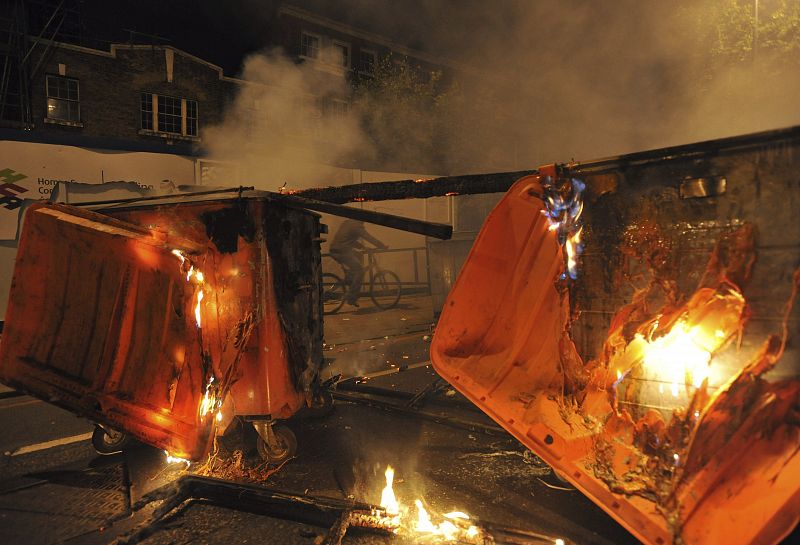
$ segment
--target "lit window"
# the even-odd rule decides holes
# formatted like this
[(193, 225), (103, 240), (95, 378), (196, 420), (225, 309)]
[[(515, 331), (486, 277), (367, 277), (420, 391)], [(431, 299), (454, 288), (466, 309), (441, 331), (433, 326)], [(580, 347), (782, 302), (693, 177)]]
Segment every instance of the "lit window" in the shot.
[(147, 93), (141, 93), (140, 100), (140, 117), (142, 130), (160, 133), (194, 137), (198, 136), (198, 106), (197, 101), (188, 99)]
[(80, 119), (79, 83), (77, 79), (59, 76), (47, 75), (46, 80), (47, 106), (47, 118), (53, 120), (65, 121), (79, 123)]
[(377, 56), (374, 51), (362, 49), (360, 53), (359, 72), (366, 74), (372, 74), (374, 70), (376, 63)]
[(341, 66), (345, 68), (349, 68), (351, 63), (350, 45), (342, 42), (333, 41), (333, 48), (335, 55), (333, 59), (334, 63)]
[(320, 51), (321, 40), (319, 36), (305, 32), (301, 32), (301, 45), (300, 52), (301, 56), (312, 59), (319, 59)]

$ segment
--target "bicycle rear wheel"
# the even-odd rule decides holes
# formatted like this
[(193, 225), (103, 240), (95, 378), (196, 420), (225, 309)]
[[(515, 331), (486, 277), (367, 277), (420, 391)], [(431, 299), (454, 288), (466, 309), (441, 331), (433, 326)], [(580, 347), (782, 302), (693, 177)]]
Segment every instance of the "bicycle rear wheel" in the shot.
[(399, 277), (393, 271), (378, 271), (374, 276), (370, 288), (370, 296), (375, 305), (379, 308), (385, 310), (395, 307), (398, 303), (401, 296), (401, 285)]
[(345, 301), (345, 285), (343, 279), (333, 273), (323, 273), (322, 278), (322, 290), (323, 312), (325, 315), (336, 313), (343, 305)]

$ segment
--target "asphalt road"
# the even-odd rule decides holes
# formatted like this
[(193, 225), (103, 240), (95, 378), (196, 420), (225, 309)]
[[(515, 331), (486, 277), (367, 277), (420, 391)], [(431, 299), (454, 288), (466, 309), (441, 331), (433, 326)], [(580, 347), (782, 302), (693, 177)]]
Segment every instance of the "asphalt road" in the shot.
[(37, 399), (26, 396), (9, 396), (10, 392), (0, 393), (6, 397), (0, 399), (0, 452), (5, 457), (17, 456), (81, 440), (86, 441), (93, 428), (91, 423), (68, 412)]

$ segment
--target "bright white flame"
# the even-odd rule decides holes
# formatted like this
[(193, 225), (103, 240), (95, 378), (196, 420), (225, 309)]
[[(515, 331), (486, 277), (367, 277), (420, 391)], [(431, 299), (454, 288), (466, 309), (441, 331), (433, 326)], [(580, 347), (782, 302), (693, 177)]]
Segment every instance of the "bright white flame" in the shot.
[(469, 538), (474, 538), (480, 534), (479, 528), (470, 524), (467, 527), (467, 522), (471, 518), (465, 513), (457, 511), (445, 514), (443, 517), (450, 520), (445, 520), (438, 524), (434, 524), (429, 513), (428, 513), (420, 499), (416, 499), (415, 504), (417, 511), (417, 519), (414, 525), (414, 530), (419, 533), (431, 534), (435, 536), (439, 536), (447, 541), (457, 541), (460, 537), (465, 536)]
[(396, 498), (392, 487), (394, 476), (394, 470), (391, 466), (387, 466), (385, 473), (386, 485), (382, 491), (381, 500), (380, 504), (386, 511), (390, 515), (399, 515), (400, 511), (398, 502)]
[[(645, 344), (644, 364), (648, 368), (656, 372), (671, 383), (671, 392), (674, 397), (678, 396), (680, 384), (691, 384), (698, 388), (709, 375), (709, 365), (711, 358), (711, 353), (704, 349), (697, 341), (700, 330), (699, 325), (691, 328), (683, 321), (675, 324), (669, 333), (651, 342)], [(643, 339), (641, 335), (637, 336)]]
[(433, 524), (430, 516), (420, 500), (416, 498), (415, 503), (417, 510), (417, 519), (415, 528), (418, 532), (433, 533), (437, 530)]
[[(417, 509), (417, 518), (410, 523), (410, 531), (422, 534), (426, 534), (426, 538), (431, 537), (436, 538), (436, 542), (462, 540), (466, 537), (471, 539), (481, 535), (481, 529), (469, 523), (470, 517), (465, 512), (455, 511), (443, 515), (444, 520), (436, 525), (420, 499), (416, 499), (414, 503)], [(387, 515), (391, 517), (393, 525), (397, 527), (395, 533), (400, 533), (401, 509), (392, 487), (394, 476), (394, 469), (388, 465), (385, 473), (386, 485), (382, 492), (380, 505), (385, 509)], [(409, 531), (409, 526), (402, 526)]]
[(559, 538), (554, 541), (554, 545), (565, 545), (565, 543), (563, 539)]
[(201, 321), (201, 303), (204, 297), (203, 289), (198, 290), (197, 303), (195, 309), (195, 314), (196, 324), (198, 328), (202, 328)]
[(217, 412), (216, 417), (217, 422), (221, 422), (223, 417), (221, 412)]
[(185, 463), (187, 467), (191, 464), (190, 460), (184, 458), (173, 456), (166, 450), (163, 450), (166, 456), (166, 460), (168, 464), (181, 463)]
[(216, 394), (213, 388), (214, 377), (212, 376), (206, 386), (203, 398), (202, 398), (199, 409), (201, 419), (205, 419), (205, 417), (216, 409)]
[(181, 265), (182, 264), (186, 261), (186, 259), (180, 250), (174, 249), (171, 252), (172, 254), (177, 256), (181, 261)]
[(449, 513), (442, 515), (446, 518), (451, 519), (455, 519), (470, 520), (470, 516), (465, 513), (457, 511)]

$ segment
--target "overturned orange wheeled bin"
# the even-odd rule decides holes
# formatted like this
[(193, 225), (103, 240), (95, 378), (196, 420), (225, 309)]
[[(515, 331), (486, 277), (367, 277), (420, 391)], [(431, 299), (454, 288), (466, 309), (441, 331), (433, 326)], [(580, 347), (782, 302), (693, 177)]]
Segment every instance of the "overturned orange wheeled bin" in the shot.
[(20, 240), (0, 352), (0, 381), (100, 423), (94, 446), (114, 449), (121, 432), (180, 458), (196, 460), (208, 452), (214, 435), (226, 429), (232, 421), (254, 423), (260, 454), (273, 462), (291, 456), (297, 444), (289, 429), (272, 425), (314, 401), (322, 357), (322, 310), (320, 302), (320, 215), (300, 208), (281, 205), (257, 193), (239, 195), (213, 195), (93, 207), (98, 211), (57, 204), (34, 204), (27, 210)]
[[(445, 303), (431, 347), (431, 359), (438, 373), (642, 541), (651, 545), (776, 544), (790, 532), (800, 518), (800, 381), (797, 354), (788, 341), (798, 339), (796, 296), (800, 287), (797, 247), (779, 253), (755, 234), (776, 217), (796, 217), (788, 201), (746, 214), (746, 208), (689, 200), (666, 184), (658, 186), (659, 170), (650, 163), (621, 160), (619, 173), (606, 162), (596, 169), (551, 165), (517, 181), (487, 219)], [(727, 160), (714, 168), (729, 167), (728, 192), (741, 203), (751, 199), (748, 177), (735, 178), (742, 162)], [(792, 183), (781, 169), (765, 169), (759, 174), (777, 190)], [(682, 166), (673, 154), (664, 169), (669, 184)], [(769, 273), (770, 291), (750, 279)], [(581, 218), (585, 189), (589, 218)], [(686, 160), (686, 168), (697, 168), (694, 156)], [(713, 221), (699, 214), (720, 214)]]

